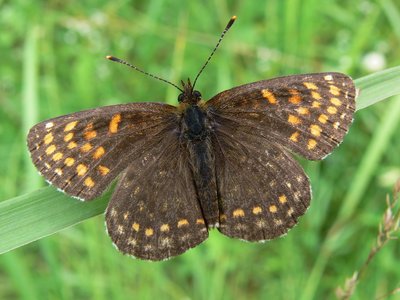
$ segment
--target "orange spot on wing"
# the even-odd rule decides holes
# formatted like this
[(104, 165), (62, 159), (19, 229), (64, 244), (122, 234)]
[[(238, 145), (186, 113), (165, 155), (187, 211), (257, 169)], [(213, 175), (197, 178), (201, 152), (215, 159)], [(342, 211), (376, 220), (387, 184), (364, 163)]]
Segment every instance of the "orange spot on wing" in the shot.
[(84, 136), (86, 140), (90, 140), (96, 137), (97, 136), (97, 132), (94, 130), (90, 130), (92, 131), (88, 131), (84, 133)]
[(70, 157), (67, 157), (64, 162), (65, 164), (66, 165), (70, 167), (71, 166), (75, 163), (75, 159)]
[(336, 114), (337, 112), (337, 108), (333, 106), (329, 106), (327, 109), (327, 112), (330, 114)]
[(83, 152), (87, 152), (91, 150), (92, 149), (92, 145), (89, 143), (84, 144), (81, 148), (82, 153)]
[(78, 176), (82, 176), (85, 175), (88, 169), (86, 165), (82, 164), (78, 164), (80, 165), (77, 165), (76, 169), (77, 173)]
[(318, 117), (318, 121), (321, 123), (325, 124), (327, 121), (328, 120), (328, 116), (324, 114), (322, 114)]
[(63, 156), (64, 155), (60, 152), (58, 152), (54, 154), (52, 158), (55, 162), (56, 161), (60, 160)]
[(285, 195), (281, 195), (280, 197), (279, 195), (279, 202), (282, 203), (282, 204), (287, 202), (287, 199)]
[(297, 107), (297, 112), (302, 115), (308, 115), (309, 113), (309, 112), (308, 108), (304, 107), (299, 107), (298, 109)]
[(306, 88), (309, 89), (314, 90), (318, 89), (316, 85), (314, 83), (310, 82), (305, 82), (303, 83)]
[(300, 124), (301, 122), (301, 120), (296, 116), (290, 114), (288, 117), (288, 122), (294, 125)]
[(148, 237), (153, 235), (154, 234), (154, 230), (151, 228), (147, 228), (145, 231), (145, 235), (148, 236)]
[(331, 85), (329, 91), (331, 94), (336, 96), (340, 95), (340, 89), (338, 87)]
[(185, 219), (181, 219), (180, 221), (179, 219), (177, 226), (178, 228), (186, 225), (189, 225), (189, 222)]
[(273, 213), (277, 212), (277, 207), (275, 205), (271, 205), (269, 208), (269, 210), (272, 214)]
[(49, 155), (55, 152), (56, 148), (56, 146), (54, 145), (50, 145), (45, 151), (47, 155)]
[(295, 132), (290, 136), (290, 140), (294, 142), (298, 142), (299, 132)]
[(267, 99), (270, 104), (276, 104), (277, 102), (276, 98), (273, 93), (269, 90), (268, 89), (264, 89), (260, 92), (262, 92), (262, 96), (266, 99)]
[(262, 212), (262, 208), (258, 206), (256, 207), (254, 207), (252, 211), (254, 215), (255, 214), (256, 215), (261, 213)]
[(95, 184), (91, 177), (87, 177), (84, 182), (85, 185), (90, 188), (94, 186)]
[(49, 133), (45, 135), (44, 139), (44, 143), (46, 144), (50, 144), (53, 140), (54, 138), (52, 133)]
[(163, 232), (167, 232), (171, 229), (170, 228), (168, 224), (164, 224), (160, 227), (160, 231)]
[(119, 123), (121, 122), (121, 114), (117, 114), (113, 116), (109, 124), (109, 132), (112, 133), (116, 133), (118, 130)]
[(313, 98), (317, 100), (318, 100), (322, 99), (321, 95), (317, 92), (313, 91), (311, 93), (312, 98)]
[(312, 106), (314, 108), (320, 108), (321, 104), (321, 103), (317, 101), (313, 101)]
[(233, 217), (244, 217), (245, 215), (244, 211), (241, 209), (237, 209), (233, 211)]
[(67, 146), (68, 149), (72, 149), (77, 147), (77, 143), (75, 142), (70, 142)]
[(74, 129), (78, 122), (77, 121), (73, 121), (69, 123), (65, 126), (64, 131), (66, 132), (71, 130)]
[(139, 231), (140, 225), (139, 224), (135, 222), (135, 223), (132, 224), (132, 229), (137, 232)]
[(310, 126), (310, 131), (312, 135), (316, 136), (320, 136), (322, 130), (320, 126), (313, 124), (311, 125)]
[(300, 103), (302, 99), (298, 91), (299, 90), (291, 89), (290, 88), (289, 93), (292, 95), (289, 98), (289, 102), (293, 104), (298, 104)]
[(99, 164), (98, 169), (101, 175), (105, 176), (106, 175), (110, 172), (110, 169), (102, 165), (100, 165)]
[(309, 139), (308, 142), (307, 146), (309, 150), (311, 150), (315, 148), (317, 144), (317, 142), (313, 139)]
[(340, 106), (342, 103), (340, 99), (336, 98), (331, 98), (330, 100), (332, 104), (334, 104), (336, 106)]
[(101, 146), (97, 148), (93, 154), (93, 158), (96, 159), (97, 159), (103, 156), (105, 152), (105, 149)]
[(73, 132), (70, 132), (64, 136), (64, 141), (67, 142), (68, 142), (73, 138), (74, 134)]

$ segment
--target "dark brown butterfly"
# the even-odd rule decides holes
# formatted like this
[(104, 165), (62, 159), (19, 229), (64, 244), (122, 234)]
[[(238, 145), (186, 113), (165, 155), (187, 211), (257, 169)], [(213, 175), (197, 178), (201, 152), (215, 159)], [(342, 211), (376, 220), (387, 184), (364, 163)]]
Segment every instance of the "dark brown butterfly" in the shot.
[[(225, 235), (249, 241), (262, 241), (272, 239), (285, 233), (296, 224), (299, 216), (303, 215), (309, 205), (311, 194), (309, 180), (301, 167), (289, 153), (293, 152), (313, 161), (324, 158), (342, 141), (350, 126), (355, 108), (355, 88), (352, 79), (341, 73), (322, 73), (288, 76), (242, 85), (220, 93), (204, 103), (200, 94), (194, 87), (195, 82), (215, 51), (225, 33), (234, 22), (233, 16), (213, 51), (192, 85), (190, 81), (183, 82), (178, 107), (160, 103), (131, 103), (97, 108), (51, 119), (35, 125), (29, 132), (28, 144), (34, 164), (48, 182), (70, 195), (85, 200), (91, 200), (102, 194), (114, 179), (120, 178), (106, 212), (107, 230), (112, 240), (121, 252), (143, 259), (160, 260), (176, 256), (199, 244), (207, 238), (209, 228), (216, 228)], [(127, 64), (113, 56), (108, 59)]]

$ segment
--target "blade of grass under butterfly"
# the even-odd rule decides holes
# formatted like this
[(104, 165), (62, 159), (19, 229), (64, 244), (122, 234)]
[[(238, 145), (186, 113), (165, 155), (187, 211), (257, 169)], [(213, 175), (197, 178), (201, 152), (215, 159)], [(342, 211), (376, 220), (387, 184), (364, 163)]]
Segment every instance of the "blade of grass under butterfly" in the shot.
[(47, 236), (94, 216), (104, 212), (111, 192), (105, 193), (102, 197), (90, 202), (83, 202), (73, 199), (51, 187), (46, 187), (24, 195), (0, 202), (0, 254)]
[(398, 66), (368, 75), (364, 77), (355, 80), (355, 84), (358, 89), (360, 89), (360, 93), (357, 99), (357, 105), (356, 109), (359, 110), (367, 107), (383, 100), (387, 98), (395, 95), (400, 94), (400, 66)]
[[(108, 200), (111, 193), (112, 189), (101, 197), (89, 202), (82, 202), (71, 198), (51, 187), (47, 187), (31, 193), (0, 202), (0, 253), (6, 252), (49, 235), (104, 212)], [(361, 91), (359, 98), (357, 100), (357, 109), (365, 108), (396, 94), (400, 94), (400, 67), (395, 67), (390, 69), (375, 73), (359, 79), (355, 80), (356, 85)]]

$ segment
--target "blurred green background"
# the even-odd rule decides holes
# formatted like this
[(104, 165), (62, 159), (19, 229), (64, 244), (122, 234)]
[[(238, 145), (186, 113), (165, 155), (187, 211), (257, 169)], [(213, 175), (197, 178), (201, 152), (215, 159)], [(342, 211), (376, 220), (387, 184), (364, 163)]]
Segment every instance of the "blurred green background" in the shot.
[[(2, 56), (0, 67), (0, 199), (5, 200), (46, 185), (31, 164), (25, 144), (25, 136), (31, 126), (44, 119), (98, 106), (136, 101), (164, 101), (176, 104), (177, 90), (103, 58), (109, 54), (124, 58), (143, 69), (175, 82), (195, 75), (214, 46), (222, 30), (232, 14), (239, 17), (196, 86), (206, 99), (223, 90), (237, 85), (287, 74), (326, 71), (340, 71), (357, 78), (385, 68), (400, 65), (400, 3), (395, 0), (347, 0), (193, 1), (106, 1), (0, 1), (0, 52)], [(191, 299), (332, 299), (336, 290), (365, 260), (376, 238), (379, 223), (386, 206), (386, 197), (400, 173), (400, 117), (398, 101), (387, 100), (356, 113), (354, 124), (342, 145), (323, 162), (301, 161), (311, 179), (313, 190), (311, 207), (295, 228), (282, 238), (262, 244), (252, 244), (227, 238), (214, 231), (205, 243), (181, 256), (161, 263), (149, 263), (125, 257), (115, 250), (106, 234), (103, 214), (54, 235), (0, 256), (0, 299)], [(382, 250), (369, 267), (357, 289), (354, 299), (372, 299), (386, 294), (400, 285), (400, 244), (395, 240)]]

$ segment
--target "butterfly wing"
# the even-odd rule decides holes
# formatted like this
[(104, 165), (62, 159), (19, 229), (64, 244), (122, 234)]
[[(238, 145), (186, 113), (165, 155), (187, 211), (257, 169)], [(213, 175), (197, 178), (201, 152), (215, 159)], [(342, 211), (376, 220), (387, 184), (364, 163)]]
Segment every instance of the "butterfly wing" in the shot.
[(168, 105), (155, 103), (131, 103), (127, 104), (103, 107), (71, 114), (48, 120), (40, 123), (31, 128), (27, 137), (28, 145), (34, 164), (47, 181), (68, 194), (84, 200), (90, 200), (100, 195), (107, 187), (127, 166), (132, 159), (143, 154), (143, 149), (148, 149), (150, 144), (157, 140), (161, 140), (164, 133), (176, 129), (177, 123), (176, 107)]
[(234, 131), (246, 132), (263, 137), (273, 143), (277, 143), (292, 151), (309, 159), (316, 160), (321, 159), (330, 153), (343, 139), (353, 119), (353, 114), (355, 110), (355, 89), (354, 84), (350, 77), (340, 73), (315, 73), (317, 74), (294, 75), (257, 82), (241, 86), (219, 93), (205, 104), (210, 113), (215, 120), (217, 127), (222, 126), (228, 119), (236, 124)]
[(180, 143), (173, 131), (165, 132), (162, 142), (154, 143), (142, 156), (132, 161), (120, 180), (107, 209), (106, 216), (106, 223), (108, 232), (116, 247), (122, 252), (145, 260), (163, 260), (180, 254), (202, 242), (208, 237), (208, 233), (197, 196), (191, 171), (189, 166), (187, 150), (184, 145)]
[(285, 233), (297, 223), (298, 217), (304, 214), (309, 205), (311, 194), (309, 180), (299, 164), (289, 155), (285, 149), (275, 144), (270, 143), (264, 139), (257, 138), (253, 135), (244, 133), (236, 133), (233, 137), (231, 134), (236, 124), (232, 121), (216, 132), (213, 138), (216, 158), (216, 168), (219, 199), (220, 221), (219, 231), (228, 236), (249, 241), (262, 241), (272, 239)]
[(342, 140), (352, 121), (355, 105), (355, 90), (353, 82), (348, 76), (337, 73), (322, 73), (282, 77), (241, 86), (222, 92), (204, 104), (212, 122), (213, 132), (213, 147), (215, 151), (218, 192), (219, 196), (220, 222), (219, 230), (226, 235), (250, 241), (261, 241), (274, 238), (285, 233), (296, 224), (299, 216), (303, 215), (310, 203), (311, 193), (309, 181), (301, 167), (288, 152), (289, 150), (310, 159), (321, 159), (332, 151)]

